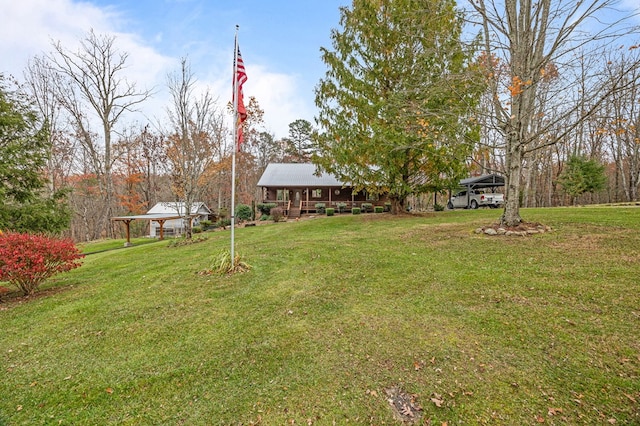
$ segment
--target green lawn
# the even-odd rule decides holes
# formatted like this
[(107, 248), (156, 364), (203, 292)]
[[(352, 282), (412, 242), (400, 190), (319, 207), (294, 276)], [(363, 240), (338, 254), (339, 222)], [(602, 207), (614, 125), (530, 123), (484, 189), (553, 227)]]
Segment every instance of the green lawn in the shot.
[(499, 210), (440, 212), (420, 217), (395, 217), (385, 214), (344, 215), (237, 229), (236, 249), (253, 268), (248, 272), (225, 277), (198, 274), (211, 266), (212, 255), (229, 246), (229, 231), (206, 233), (207, 241), (173, 248), (166, 241), (104, 252), (85, 245), (84, 252), (101, 251), (85, 257), (83, 267), (53, 278), (33, 300), (0, 303), (0, 425), (215, 425), (398, 424), (385, 390), (398, 387), (423, 408), (418, 424), (515, 425), (640, 424), (640, 207), (523, 209), (525, 219), (553, 226), (554, 232), (526, 237), (491, 237), (472, 233), (475, 228), (496, 221)]

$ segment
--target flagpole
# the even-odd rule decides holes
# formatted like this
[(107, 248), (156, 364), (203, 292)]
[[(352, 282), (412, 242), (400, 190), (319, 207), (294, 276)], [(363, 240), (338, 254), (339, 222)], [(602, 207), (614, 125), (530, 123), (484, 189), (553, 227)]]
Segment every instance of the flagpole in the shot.
[(239, 96), (238, 91), (238, 80), (237, 76), (238, 60), (238, 37), (239, 25), (236, 25), (236, 30), (234, 43), (233, 82), (233, 135), (232, 158), (232, 173), (231, 178), (232, 182), (231, 189), (231, 246), (230, 250), (231, 258), (231, 265), (235, 265), (235, 207), (236, 159), (236, 152), (238, 148), (238, 100)]

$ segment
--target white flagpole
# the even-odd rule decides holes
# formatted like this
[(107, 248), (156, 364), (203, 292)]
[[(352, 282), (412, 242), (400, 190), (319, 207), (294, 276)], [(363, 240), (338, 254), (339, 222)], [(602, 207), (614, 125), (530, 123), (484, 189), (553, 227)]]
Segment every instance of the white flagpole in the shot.
[(237, 65), (238, 41), (238, 35), (239, 25), (236, 25), (236, 30), (234, 46), (233, 85), (233, 144), (232, 151), (231, 202), (231, 247), (230, 252), (232, 265), (235, 265), (235, 186), (236, 180), (235, 176), (236, 160), (236, 152), (238, 148), (238, 100), (239, 96), (238, 91)]

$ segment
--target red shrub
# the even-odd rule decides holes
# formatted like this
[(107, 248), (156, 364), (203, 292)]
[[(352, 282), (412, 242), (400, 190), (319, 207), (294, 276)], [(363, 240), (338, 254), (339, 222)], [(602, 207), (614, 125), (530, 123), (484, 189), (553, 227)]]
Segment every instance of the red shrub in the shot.
[(82, 266), (79, 261), (84, 255), (80, 253), (71, 239), (60, 239), (52, 238), (42, 235), (15, 233), (8, 232), (0, 235), (0, 282), (5, 281), (14, 285), (26, 295), (31, 294), (36, 291), (40, 284), (50, 277), (57, 273), (66, 271)]

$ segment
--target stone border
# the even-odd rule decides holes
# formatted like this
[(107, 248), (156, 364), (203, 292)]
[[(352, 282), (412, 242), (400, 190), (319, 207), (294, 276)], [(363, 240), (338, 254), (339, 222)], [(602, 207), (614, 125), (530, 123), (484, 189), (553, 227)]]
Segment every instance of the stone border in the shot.
[(512, 229), (507, 228), (496, 225), (478, 228), (473, 232), (476, 234), (483, 234), (491, 236), (525, 236), (545, 233), (548, 232), (552, 232), (552, 227), (540, 224), (523, 224)]

